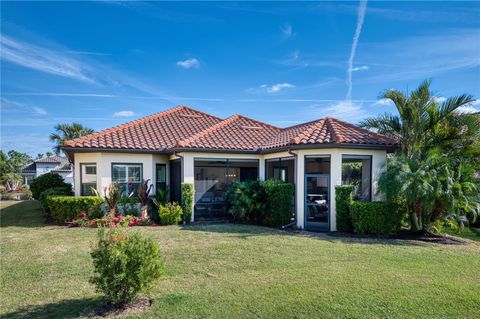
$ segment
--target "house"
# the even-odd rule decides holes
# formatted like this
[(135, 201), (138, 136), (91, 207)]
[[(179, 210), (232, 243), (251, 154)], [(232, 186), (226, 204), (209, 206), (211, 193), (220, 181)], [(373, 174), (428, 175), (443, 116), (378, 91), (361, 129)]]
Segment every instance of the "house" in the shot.
[(73, 185), (73, 171), (69, 162), (67, 158), (54, 155), (50, 155), (52, 156), (47, 156), (37, 159), (23, 167), (21, 171), (21, 175), (24, 179), (24, 184), (28, 186), (31, 183), (32, 179), (41, 175), (49, 172), (53, 172), (58, 174), (64, 178), (65, 182)]
[(285, 128), (281, 128), (240, 115), (236, 115), (223, 119), (183, 106), (174, 108), (118, 126), (65, 142), (63, 149), (74, 164), (75, 195), (89, 195), (91, 187), (101, 190), (109, 185), (112, 181), (117, 183), (127, 192), (136, 188), (143, 179), (150, 179), (157, 189), (169, 186), (171, 201), (180, 201), (181, 182), (192, 183), (196, 186), (192, 220), (223, 218), (228, 214), (227, 189), (237, 180), (278, 178), (295, 184), (295, 201), (296, 223), (299, 228), (336, 231), (335, 186), (346, 182), (357, 184), (357, 196), (362, 200), (378, 200), (377, 183), (379, 175), (385, 166), (387, 153), (398, 147), (394, 140), (333, 118), (329, 117)]

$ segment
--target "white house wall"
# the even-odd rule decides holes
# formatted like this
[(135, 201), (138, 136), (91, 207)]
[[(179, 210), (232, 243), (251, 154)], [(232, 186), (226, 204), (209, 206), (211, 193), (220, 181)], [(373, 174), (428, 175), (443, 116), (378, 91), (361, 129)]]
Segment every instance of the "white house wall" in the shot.
[(164, 155), (150, 154), (124, 153), (76, 153), (75, 156), (74, 168), (75, 172), (75, 195), (79, 197), (81, 188), (80, 185), (80, 165), (82, 164), (95, 163), (97, 167), (97, 190), (102, 193), (104, 188), (108, 187), (112, 181), (111, 170), (112, 172), (112, 163), (123, 163), (142, 164), (143, 168), (143, 179), (150, 179), (154, 185), (156, 181), (155, 172), (155, 165), (158, 163), (162, 163), (167, 165), (167, 185), (168, 183), (168, 169), (169, 167), (168, 156)]

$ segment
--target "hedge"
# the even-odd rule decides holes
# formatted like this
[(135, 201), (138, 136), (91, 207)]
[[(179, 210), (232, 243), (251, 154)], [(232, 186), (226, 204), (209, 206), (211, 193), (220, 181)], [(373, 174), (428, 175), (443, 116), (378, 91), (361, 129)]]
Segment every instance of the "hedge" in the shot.
[(79, 197), (67, 196), (51, 196), (47, 198), (47, 203), (49, 210), (49, 217), (54, 220), (60, 222), (69, 222), (79, 215), (80, 211), (85, 211), (90, 218), (100, 218), (103, 214), (99, 206), (104, 202), (101, 198), (94, 196), (83, 196)]
[(355, 186), (353, 185), (339, 185), (335, 187), (336, 218), (337, 230), (341, 232), (347, 232), (352, 233), (353, 229), (352, 221), (350, 211), (350, 206), (353, 200), (353, 193)]
[(194, 201), (194, 193), (195, 195), (194, 185), (191, 183), (182, 183), (181, 186), (181, 206), (183, 213), (183, 221), (186, 222), (190, 222), (191, 220), (192, 213)]
[(281, 181), (271, 179), (264, 182), (263, 185), (265, 189), (267, 201), (266, 214), (262, 224), (273, 227), (279, 227), (290, 223), (294, 210), (294, 185), (290, 183), (286, 183)]
[(388, 204), (384, 202), (364, 202), (354, 201), (350, 206), (350, 211), (354, 232), (360, 234), (390, 234), (398, 232), (401, 226), (403, 216), (398, 208), (392, 204)]
[(30, 189), (32, 193), (34, 199), (40, 200), (41, 193), (48, 189), (57, 187), (70, 188), (71, 191), (71, 184), (65, 183), (63, 178), (58, 174), (50, 172), (39, 176), (33, 179), (30, 185)]
[(39, 201), (40, 201), (45, 214), (48, 216), (49, 214), (49, 210), (47, 202), (47, 198), (51, 196), (72, 196), (72, 190), (71, 186), (67, 187), (58, 187), (50, 188), (42, 192), (39, 197)]

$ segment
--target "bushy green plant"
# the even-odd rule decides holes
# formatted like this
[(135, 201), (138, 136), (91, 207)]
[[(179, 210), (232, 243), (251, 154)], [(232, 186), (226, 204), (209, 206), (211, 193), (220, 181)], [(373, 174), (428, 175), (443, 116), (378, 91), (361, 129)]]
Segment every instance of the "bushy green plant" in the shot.
[(100, 218), (103, 214), (99, 206), (104, 202), (101, 198), (94, 196), (83, 196), (79, 197), (67, 196), (49, 196), (46, 200), (49, 210), (49, 217), (58, 222), (69, 222), (78, 216), (84, 210), (90, 218)]
[(92, 188), (92, 191), (96, 197), (97, 197), (106, 203), (108, 207), (110, 212), (116, 211), (118, 202), (122, 196), (122, 192), (116, 183), (112, 182), (109, 186), (104, 188), (104, 196), (103, 196), (94, 188)]
[(265, 210), (267, 206), (267, 199), (265, 189), (261, 181), (256, 180), (254, 181), (237, 182), (233, 187), (229, 195), (232, 201), (232, 207), (230, 211), (235, 220), (242, 222), (248, 222), (257, 224), (261, 224), (266, 217)]
[(294, 209), (294, 185), (290, 183), (286, 183), (279, 180), (270, 179), (261, 184), (264, 188), (267, 201), (265, 216), (262, 222), (264, 225), (274, 227), (279, 227), (290, 223)]
[(117, 203), (117, 211), (121, 212), (124, 215), (140, 216), (140, 214), (137, 203), (139, 202), (139, 198), (135, 195), (127, 196), (123, 195), (125, 196), (121, 196)]
[(58, 174), (50, 172), (39, 176), (33, 179), (30, 185), (30, 189), (32, 193), (33, 198), (39, 200), (41, 193), (48, 189), (56, 187), (71, 188), (71, 184), (65, 183), (63, 178)]
[(351, 216), (350, 211), (350, 206), (352, 202), (353, 198), (353, 194), (355, 186), (353, 185), (337, 185), (335, 188), (336, 217), (337, 230), (341, 232), (352, 232), (353, 228)]
[(147, 293), (151, 287), (154, 280), (160, 277), (163, 273), (163, 264), (160, 258), (161, 255), (158, 247), (151, 238), (145, 238), (138, 232), (131, 232), (116, 228), (107, 231), (102, 228), (99, 231), (99, 238), (98, 243), (91, 253), (94, 267), (94, 274), (89, 281), (95, 285), (98, 292), (103, 294), (108, 302), (115, 305), (119, 305), (126, 304), (135, 300), (139, 293)]
[(397, 209), (395, 205), (382, 202), (364, 202), (354, 201), (350, 206), (350, 210), (354, 232), (360, 234), (392, 234), (398, 232), (401, 226), (403, 215), (403, 213)]
[(183, 211), (181, 207), (178, 203), (174, 202), (170, 203), (165, 204), (167, 205), (160, 205), (159, 212), (160, 218), (163, 225), (174, 225), (179, 223), (182, 219)]
[(182, 183), (181, 186), (181, 205), (183, 212), (183, 221), (186, 222), (190, 222), (193, 208), (194, 198), (195, 193), (194, 186), (192, 183)]
[(72, 190), (71, 186), (67, 187), (56, 187), (48, 189), (44, 191), (40, 194), (39, 200), (41, 203), (44, 212), (48, 217), (49, 211), (48, 205), (47, 202), (47, 198), (50, 196), (72, 196)]

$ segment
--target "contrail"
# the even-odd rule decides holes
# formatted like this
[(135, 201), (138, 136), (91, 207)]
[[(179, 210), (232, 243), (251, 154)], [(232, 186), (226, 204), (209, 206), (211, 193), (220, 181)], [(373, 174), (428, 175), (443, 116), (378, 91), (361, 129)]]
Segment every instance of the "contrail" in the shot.
[(352, 89), (352, 81), (353, 61), (355, 57), (358, 41), (361, 33), (364, 20), (365, 12), (366, 10), (367, 0), (361, 0), (359, 5), (357, 25), (353, 39), (351, 51), (350, 56), (348, 61), (347, 78), (347, 83), (348, 89), (346, 99), (351, 101)]

